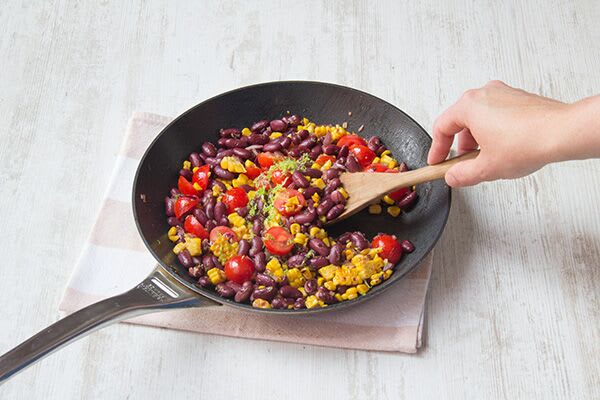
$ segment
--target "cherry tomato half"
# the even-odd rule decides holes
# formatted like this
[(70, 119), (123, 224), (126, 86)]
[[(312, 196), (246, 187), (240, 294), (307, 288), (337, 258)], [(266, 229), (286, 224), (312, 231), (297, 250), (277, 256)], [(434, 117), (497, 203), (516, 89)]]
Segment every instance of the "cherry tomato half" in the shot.
[(237, 255), (232, 257), (225, 263), (224, 270), (226, 276), (228, 280), (241, 284), (251, 279), (255, 269), (254, 263), (248, 256), (242, 255)]
[(198, 191), (193, 187), (192, 183), (188, 181), (185, 177), (181, 176), (179, 176), (178, 183), (178, 187), (181, 193), (188, 196), (193, 196), (198, 195)]
[(364, 170), (367, 172), (375, 172), (380, 173), (385, 172), (388, 170), (387, 165), (380, 163), (373, 163), (375, 164), (371, 164)]
[(250, 179), (254, 179), (258, 177), (261, 174), (262, 170), (256, 166), (253, 165), (249, 167), (246, 167), (246, 174)]
[(397, 241), (395, 236), (390, 235), (386, 234), (380, 234), (375, 237), (372, 242), (371, 247), (374, 248), (381, 248), (382, 252), (380, 253), (380, 257), (386, 259), (391, 263), (395, 264), (399, 261), (402, 255), (402, 249), (401, 244)]
[(211, 242), (215, 242), (218, 237), (223, 235), (227, 237), (231, 242), (236, 242), (240, 241), (236, 233), (231, 229), (225, 226), (217, 226), (211, 230), (210, 235), (209, 237)]
[(206, 165), (199, 167), (193, 174), (193, 182), (198, 184), (201, 188), (201, 190), (205, 190), (208, 186), (209, 179), (210, 175), (210, 166)]
[(349, 147), (350, 149), (355, 146), (358, 145), (366, 146), (367, 142), (361, 137), (355, 134), (350, 134), (340, 138), (337, 143), (337, 145), (341, 147), (345, 145)]
[(285, 187), (289, 186), (292, 182), (291, 174), (287, 172), (284, 172), (280, 170), (275, 170), (274, 172), (273, 170), (271, 177), (271, 181), (276, 185), (281, 185)]
[(260, 166), (265, 169), (270, 167), (275, 163), (279, 161), (283, 158), (281, 154), (269, 152), (262, 152), (264, 153), (259, 153), (257, 156), (257, 160)]
[(248, 197), (246, 192), (244, 189), (237, 187), (239, 188), (234, 188), (230, 189), (224, 194), (222, 198), (222, 202), (227, 206), (228, 213), (232, 213), (237, 209), (241, 207), (245, 207), (248, 202)]
[(389, 196), (391, 198), (395, 201), (400, 201), (408, 193), (410, 189), (408, 188), (402, 188), (390, 193)]
[(360, 145), (355, 145), (349, 150), (354, 156), (362, 167), (364, 168), (368, 167), (376, 156), (376, 154), (366, 146)]
[(201, 239), (208, 239), (209, 235), (207, 231), (202, 224), (198, 221), (196, 217), (192, 215), (189, 215), (185, 218), (184, 227), (185, 232), (192, 234)]
[(184, 196), (179, 196), (175, 203), (174, 210), (176, 218), (179, 218), (186, 213), (195, 207), (200, 201), (196, 198), (192, 198)]
[(274, 226), (267, 230), (263, 237), (263, 242), (266, 248), (271, 254), (276, 255), (282, 256), (290, 253), (293, 247), (293, 243), (291, 234), (283, 228), (278, 226)]
[(333, 156), (324, 154), (320, 154), (315, 161), (316, 163), (320, 165), (324, 165), (327, 161), (335, 162), (336, 158)]
[(275, 208), (279, 211), (279, 213), (285, 216), (289, 216), (297, 214), (306, 204), (304, 197), (299, 191), (292, 189), (284, 189), (275, 196), (274, 203)]

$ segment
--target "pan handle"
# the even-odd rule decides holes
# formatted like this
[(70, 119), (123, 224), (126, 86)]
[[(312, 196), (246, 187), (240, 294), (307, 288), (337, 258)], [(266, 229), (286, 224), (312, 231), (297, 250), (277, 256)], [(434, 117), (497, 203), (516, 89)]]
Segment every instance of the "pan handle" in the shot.
[(192, 291), (175, 280), (160, 264), (148, 277), (134, 288), (122, 294), (100, 301), (82, 309), (56, 322), (0, 357), (0, 385), (14, 375), (58, 349), (96, 330), (124, 319), (144, 314), (163, 310), (206, 306), (219, 304)]

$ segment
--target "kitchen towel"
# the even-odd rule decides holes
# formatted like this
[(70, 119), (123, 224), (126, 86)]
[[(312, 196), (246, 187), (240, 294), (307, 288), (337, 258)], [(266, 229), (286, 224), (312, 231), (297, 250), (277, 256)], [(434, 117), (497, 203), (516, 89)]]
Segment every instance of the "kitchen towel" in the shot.
[[(344, 348), (415, 353), (422, 345), (425, 300), (432, 266), (433, 255), (429, 255), (421, 264), (394, 287), (367, 302), (332, 313), (291, 317), (256, 314), (222, 306), (166, 311), (136, 317), (125, 322), (213, 334)], [(134, 113), (129, 122), (120, 152), (116, 158), (109, 186), (89, 237), (84, 247), (60, 304), (60, 311), (71, 313), (92, 303), (128, 290), (144, 279), (154, 268), (156, 261), (144, 246), (135, 226), (131, 205), (131, 190), (135, 172), (141, 157), (150, 143), (173, 118), (147, 113)]]

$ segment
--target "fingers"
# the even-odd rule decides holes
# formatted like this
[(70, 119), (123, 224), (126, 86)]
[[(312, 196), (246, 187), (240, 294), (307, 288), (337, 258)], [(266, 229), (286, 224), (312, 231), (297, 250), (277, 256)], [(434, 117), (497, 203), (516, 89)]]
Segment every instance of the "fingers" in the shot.
[(458, 134), (458, 145), (457, 147), (458, 151), (458, 155), (460, 155), (470, 151), (475, 150), (479, 147), (477, 141), (473, 137), (469, 129), (465, 128)]
[(460, 100), (449, 108), (441, 115), (437, 119), (433, 127), (433, 141), (428, 156), (428, 164), (434, 164), (443, 161), (447, 156), (452, 145), (455, 135), (466, 127), (463, 109), (463, 101)]
[(458, 187), (471, 186), (477, 184), (486, 180), (486, 175), (485, 162), (482, 156), (480, 154), (477, 158), (460, 162), (452, 167), (446, 172), (445, 179), (447, 184), (452, 187)]

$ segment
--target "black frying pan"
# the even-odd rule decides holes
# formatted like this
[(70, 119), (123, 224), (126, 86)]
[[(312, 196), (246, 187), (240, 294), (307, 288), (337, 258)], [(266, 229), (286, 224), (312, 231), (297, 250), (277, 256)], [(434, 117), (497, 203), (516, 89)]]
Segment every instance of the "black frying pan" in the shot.
[(164, 212), (164, 197), (177, 180), (179, 167), (188, 154), (209, 139), (215, 142), (219, 128), (246, 126), (257, 120), (279, 118), (288, 111), (308, 117), (317, 123), (350, 123), (350, 130), (357, 130), (360, 125), (364, 125), (363, 136), (379, 135), (398, 160), (404, 160), (412, 169), (426, 165), (426, 158), (431, 140), (422, 127), (406, 114), (389, 103), (361, 91), (337, 85), (315, 82), (291, 81), (260, 84), (231, 91), (205, 101), (185, 112), (165, 128), (151, 144), (142, 158), (135, 177), (132, 197), (135, 220), (142, 239), (159, 264), (148, 278), (128, 292), (91, 305), (55, 323), (4, 355), (0, 359), (0, 382), (64, 345), (98, 328), (132, 316), (164, 309), (205, 306), (222, 304), (255, 312), (275, 314), (306, 314), (318, 312), (330, 312), (364, 302), (394, 285), (418, 264), (430, 252), (443, 231), (450, 208), (450, 190), (442, 180), (417, 186), (418, 200), (414, 208), (397, 219), (393, 219), (384, 215), (375, 216), (362, 212), (329, 228), (334, 236), (347, 231), (360, 230), (370, 238), (381, 231), (412, 240), (416, 248), (414, 252), (403, 257), (391, 278), (370, 290), (365, 296), (320, 308), (297, 310), (259, 309), (222, 298), (213, 291), (201, 288), (178, 262), (172, 251), (172, 244), (165, 235), (169, 228)]

